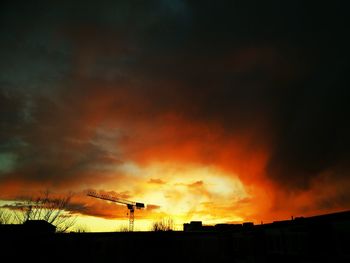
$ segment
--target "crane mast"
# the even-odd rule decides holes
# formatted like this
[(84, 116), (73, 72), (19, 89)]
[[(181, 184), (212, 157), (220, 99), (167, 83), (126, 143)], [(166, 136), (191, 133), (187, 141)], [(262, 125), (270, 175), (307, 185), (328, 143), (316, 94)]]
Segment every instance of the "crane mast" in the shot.
[(114, 202), (126, 205), (129, 211), (129, 231), (132, 232), (134, 228), (134, 213), (135, 209), (141, 209), (145, 207), (145, 206), (143, 203), (135, 202), (123, 199), (110, 194), (104, 194), (93, 191), (88, 191), (87, 194), (89, 196), (100, 199)]

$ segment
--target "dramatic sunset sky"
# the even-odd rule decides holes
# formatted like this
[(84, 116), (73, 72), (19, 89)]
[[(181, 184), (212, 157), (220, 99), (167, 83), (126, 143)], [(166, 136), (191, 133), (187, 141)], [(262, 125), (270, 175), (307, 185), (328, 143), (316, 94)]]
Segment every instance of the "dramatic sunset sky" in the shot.
[(336, 1), (318, 1), (317, 5), (302, 0), (288, 1), (196, 1), (174, 0), (116, 1), (3, 1), (0, 6), (0, 205), (8, 206), (47, 189), (56, 194), (74, 193), (68, 212), (78, 216), (78, 223), (91, 231), (113, 231), (128, 223), (127, 207), (85, 196), (88, 189), (108, 192), (123, 198), (145, 203), (148, 209), (135, 211), (135, 230), (148, 230), (153, 221), (163, 218), (172, 218), (178, 226), (193, 219), (209, 224), (251, 221), (257, 223), (288, 219), (292, 216), (306, 216), (350, 209), (350, 93), (348, 80), (349, 46), (346, 18), (349, 11)]

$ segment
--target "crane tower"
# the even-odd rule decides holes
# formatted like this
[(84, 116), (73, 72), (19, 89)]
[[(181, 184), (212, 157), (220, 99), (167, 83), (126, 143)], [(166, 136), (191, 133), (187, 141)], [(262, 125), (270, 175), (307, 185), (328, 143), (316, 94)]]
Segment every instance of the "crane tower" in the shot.
[(126, 205), (129, 211), (129, 231), (131, 231), (132, 232), (134, 228), (134, 213), (135, 209), (140, 209), (145, 208), (145, 207), (144, 203), (135, 202), (123, 199), (120, 198), (110, 194), (104, 194), (98, 193), (94, 191), (88, 191), (87, 194), (89, 196), (100, 199), (114, 202)]

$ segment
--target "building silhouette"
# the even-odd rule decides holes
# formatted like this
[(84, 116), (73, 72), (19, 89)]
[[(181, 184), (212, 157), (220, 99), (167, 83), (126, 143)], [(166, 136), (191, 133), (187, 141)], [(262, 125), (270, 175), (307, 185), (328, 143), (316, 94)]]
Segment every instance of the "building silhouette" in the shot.
[(116, 262), (144, 261), (161, 262), (175, 261), (188, 262), (231, 262), (235, 263), (252, 262), (261, 263), (280, 262), (307, 263), (331, 262), (341, 263), (350, 262), (350, 211), (335, 213), (310, 217), (298, 217), (291, 220), (276, 221), (271, 223), (254, 225), (251, 221), (240, 224), (218, 224), (214, 226), (204, 226), (200, 220), (184, 224), (184, 231), (86, 233), (54, 233), (54, 228), (43, 222), (30, 222), (23, 225), (0, 225), (1, 250), (24, 260), (35, 252), (35, 262), (45, 262), (54, 255), (55, 260), (69, 261), (98, 262), (112, 259)]
[(6, 234), (11, 235), (11, 234), (15, 235), (28, 234), (52, 234), (56, 232), (56, 226), (55, 226), (48, 222), (44, 220), (28, 220), (21, 224), (0, 224), (0, 233), (4, 235)]

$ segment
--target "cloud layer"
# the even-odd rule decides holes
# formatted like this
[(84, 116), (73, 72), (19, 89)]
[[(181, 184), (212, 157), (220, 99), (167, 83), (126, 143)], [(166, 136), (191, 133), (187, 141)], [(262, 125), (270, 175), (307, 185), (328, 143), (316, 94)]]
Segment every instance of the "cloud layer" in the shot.
[[(220, 209), (223, 218), (229, 218), (228, 213), (243, 219), (275, 218), (296, 213), (310, 213), (349, 208), (350, 192), (346, 188), (349, 184), (349, 93), (346, 74), (347, 52), (344, 9), (336, 2), (326, 6), (320, 4), (311, 6), (303, 1), (295, 1), (291, 4), (277, 2), (270, 5), (259, 1), (221, 1), (214, 3), (207, 1), (150, 1), (135, 4), (128, 1), (119, 1), (106, 4), (77, 2), (73, 3), (29, 3), (22, 5), (6, 2), (2, 11), (0, 54), (2, 58), (0, 64), (0, 185), (5, 199), (14, 198), (22, 192), (33, 191), (44, 186), (59, 191), (70, 189), (79, 192), (89, 188), (130, 192), (130, 198), (139, 197), (147, 198), (156, 205), (151, 196), (154, 187), (165, 187), (164, 197), (169, 185), (174, 185), (177, 177), (182, 187), (168, 204), (180, 195), (203, 197), (202, 207), (194, 210), (198, 214), (211, 214)], [(213, 178), (239, 180), (244, 184), (246, 194), (237, 199), (230, 194), (221, 209), (218, 196), (212, 193), (215, 186), (208, 184), (209, 177), (198, 175), (193, 167), (215, 168), (221, 171), (220, 175), (212, 174)], [(106, 217), (118, 214), (106, 204), (95, 203), (100, 207), (85, 213)], [(154, 166), (161, 167), (163, 175), (150, 172)], [(174, 167), (185, 170), (185, 175), (173, 172)]]

